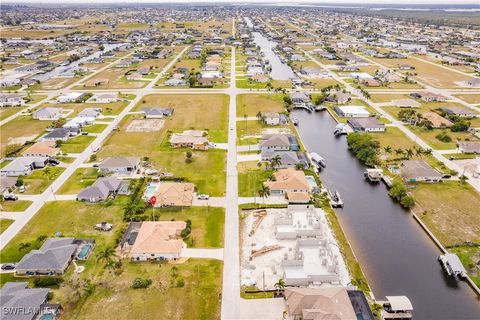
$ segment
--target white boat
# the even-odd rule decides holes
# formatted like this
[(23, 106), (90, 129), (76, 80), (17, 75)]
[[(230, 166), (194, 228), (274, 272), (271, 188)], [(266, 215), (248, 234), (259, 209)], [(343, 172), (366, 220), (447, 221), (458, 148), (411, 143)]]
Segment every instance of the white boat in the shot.
[(438, 258), (447, 274), (454, 277), (458, 279), (462, 279), (466, 278), (467, 274), (466, 270), (457, 255), (452, 253), (447, 253), (443, 255), (440, 255), (439, 258)]
[(331, 191), (332, 190), (328, 190), (328, 196), (330, 200), (330, 206), (331, 204), (332, 208), (343, 207), (343, 202), (339, 193), (337, 190)]
[(298, 118), (293, 118), (292, 121), (295, 126), (296, 126), (300, 123), (299, 122)]
[(318, 154), (314, 152), (313, 152), (309, 154), (312, 161), (317, 167), (320, 166), (324, 168), (326, 167), (326, 163), (325, 159)]
[(318, 105), (314, 107), (314, 110), (317, 111), (322, 111), (326, 110), (326, 107), (323, 105)]
[(343, 123), (339, 123), (334, 129), (334, 135), (338, 136), (339, 135), (347, 134), (347, 125)]

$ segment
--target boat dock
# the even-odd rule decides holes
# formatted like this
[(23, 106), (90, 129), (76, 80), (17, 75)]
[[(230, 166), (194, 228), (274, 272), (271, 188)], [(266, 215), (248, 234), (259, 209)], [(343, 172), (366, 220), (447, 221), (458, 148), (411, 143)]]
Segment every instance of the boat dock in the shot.
[(462, 279), (466, 278), (467, 274), (466, 270), (457, 255), (452, 253), (447, 253), (439, 256), (439, 260), (447, 274), (454, 277), (458, 279)]
[(372, 183), (378, 183), (382, 180), (383, 176), (383, 171), (384, 170), (375, 168), (376, 169), (366, 169), (366, 171), (364, 173), (365, 178), (369, 180)]
[(327, 194), (330, 201), (330, 204), (332, 208), (343, 208), (344, 204), (338, 191), (337, 190), (331, 191), (332, 190), (327, 190)]

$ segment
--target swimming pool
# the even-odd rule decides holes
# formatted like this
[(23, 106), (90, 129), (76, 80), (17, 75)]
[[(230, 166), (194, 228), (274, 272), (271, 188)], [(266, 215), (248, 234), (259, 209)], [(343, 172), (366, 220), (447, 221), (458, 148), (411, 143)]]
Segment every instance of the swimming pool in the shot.
[(155, 193), (157, 189), (157, 185), (155, 184), (148, 184), (144, 193), (144, 199), (149, 200)]
[(314, 177), (312, 176), (306, 176), (306, 179), (308, 183), (311, 188), (315, 188), (319, 186), (317, 184)]
[(47, 314), (43, 314), (40, 318), (40, 320), (54, 320), (55, 318), (55, 316), (51, 313), (45, 313)]
[(80, 251), (77, 255), (77, 259), (80, 260), (85, 260), (88, 256), (92, 248), (92, 245), (90, 244), (86, 244), (84, 245), (83, 245)]

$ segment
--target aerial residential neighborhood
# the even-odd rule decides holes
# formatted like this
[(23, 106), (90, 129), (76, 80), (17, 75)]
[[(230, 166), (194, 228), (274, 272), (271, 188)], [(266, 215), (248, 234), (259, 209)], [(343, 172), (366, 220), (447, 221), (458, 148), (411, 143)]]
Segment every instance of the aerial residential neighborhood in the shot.
[(39, 2), (30, 0), (0, 2), (0, 316), (2, 320), (106, 319), (345, 320), (415, 319), (422, 320), (480, 320), (480, 4), (475, 0), (392, 3), (388, 1), (314, 2), (259, 1), (231, 2), (131, 1)]

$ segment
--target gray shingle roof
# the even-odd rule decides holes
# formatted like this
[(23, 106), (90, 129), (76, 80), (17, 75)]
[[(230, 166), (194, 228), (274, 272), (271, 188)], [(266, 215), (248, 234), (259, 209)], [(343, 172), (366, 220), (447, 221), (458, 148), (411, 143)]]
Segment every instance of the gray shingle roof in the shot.
[[(46, 302), (48, 293), (49, 293), (50, 289), (44, 288), (34, 288), (30, 289), (27, 282), (7, 282), (0, 290), (0, 300), (1, 316), (2, 320), (30, 320), (34, 318), (36, 312), (40, 311), (41, 305)], [(17, 312), (8, 312), (8, 310), (13, 310)]]

